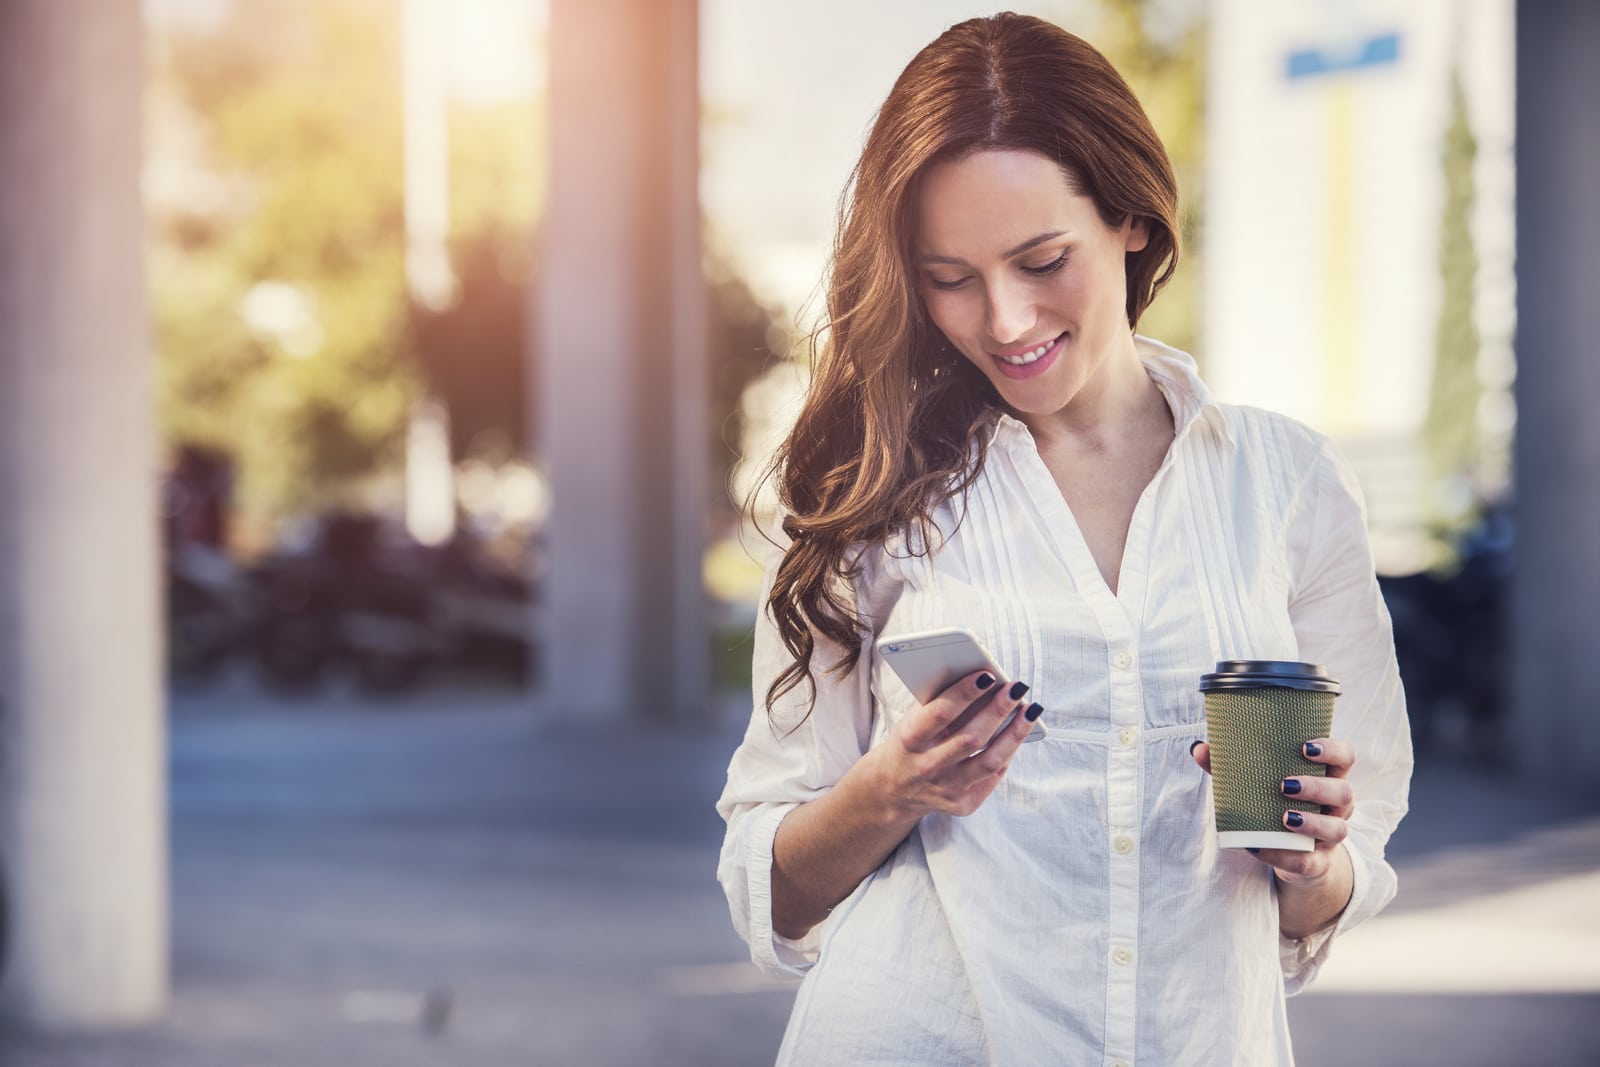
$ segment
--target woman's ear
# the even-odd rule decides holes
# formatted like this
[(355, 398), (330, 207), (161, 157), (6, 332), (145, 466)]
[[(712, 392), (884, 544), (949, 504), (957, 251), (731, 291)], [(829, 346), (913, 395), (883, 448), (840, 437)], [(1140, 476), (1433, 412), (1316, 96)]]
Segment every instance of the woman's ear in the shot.
[(1148, 246), (1150, 233), (1149, 221), (1146, 217), (1131, 215), (1124, 220), (1125, 236), (1125, 252), (1130, 254), (1141, 251)]

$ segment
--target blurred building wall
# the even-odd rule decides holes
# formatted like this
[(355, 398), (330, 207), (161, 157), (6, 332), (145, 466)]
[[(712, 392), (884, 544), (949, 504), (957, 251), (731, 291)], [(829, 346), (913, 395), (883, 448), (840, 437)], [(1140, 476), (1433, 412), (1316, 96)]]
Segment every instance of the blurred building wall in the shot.
[(698, 21), (696, 0), (553, 0), (549, 27), (551, 168), (536, 295), (539, 455), (551, 483), (544, 592), (536, 627), (539, 703), (548, 714), (587, 719), (699, 720), (707, 713), (709, 662), (702, 572), (708, 495), (704, 437), (708, 403), (705, 314), (698, 191)]
[(1600, 795), (1600, 703), (1594, 672), (1600, 663), (1600, 354), (1600, 202), (1596, 195), (1600, 164), (1600, 5), (1590, 0), (1522, 0), (1517, 6), (1518, 342), (1516, 475), (1518, 559), (1513, 608), (1514, 658), (1513, 722), (1508, 739), (1529, 777), (1569, 790)]
[(7, 957), (0, 975), (0, 1014), (28, 1025), (64, 1027), (145, 1021), (160, 1012), (167, 996), (167, 888), (164, 733), (157, 575), (155, 415), (145, 305), (140, 167), (143, 32), (137, 0), (9, 0), (0, 6), (0, 863), (9, 904)]
[[(1210, 386), (1225, 400), (1283, 411), (1336, 438), (1360, 475), (1367, 497), (1374, 551), (1381, 570), (1402, 573), (1422, 567), (1431, 555), (1423, 527), (1445, 503), (1431, 477), (1424, 441), (1443, 292), (1439, 244), (1446, 189), (1444, 157), (1452, 68), (1459, 72), (1476, 147), (1476, 197), (1470, 229), (1478, 253), (1473, 309), (1480, 345), (1475, 364), (1490, 393), (1477, 418), (1485, 454), (1503, 458), (1511, 425), (1507, 414), (1513, 325), (1512, 0), (1296, 0), (1268, 5), (1249, 0), (1210, 0), (1204, 253), (1206, 269), (1201, 360)], [(1504, 458), (1480, 472), (1476, 492), (1493, 497), (1504, 490)]]

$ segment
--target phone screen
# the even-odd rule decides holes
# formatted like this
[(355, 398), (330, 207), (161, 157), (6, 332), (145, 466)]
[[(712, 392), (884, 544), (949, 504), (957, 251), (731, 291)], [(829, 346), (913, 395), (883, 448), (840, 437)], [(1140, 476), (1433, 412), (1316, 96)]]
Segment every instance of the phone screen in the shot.
[[(876, 644), (877, 651), (920, 704), (928, 704), (956, 681), (979, 670), (987, 670), (994, 675), (999, 685), (1008, 684), (1010, 680), (971, 632), (963, 628), (946, 628), (938, 630), (880, 638)], [(1042, 740), (1046, 732), (1042, 721), (1037, 721), (1026, 741)], [(1007, 728), (1019, 713), (1020, 708), (1009, 714), (984, 747)], [(951, 728), (959, 728), (965, 716), (957, 719)]]

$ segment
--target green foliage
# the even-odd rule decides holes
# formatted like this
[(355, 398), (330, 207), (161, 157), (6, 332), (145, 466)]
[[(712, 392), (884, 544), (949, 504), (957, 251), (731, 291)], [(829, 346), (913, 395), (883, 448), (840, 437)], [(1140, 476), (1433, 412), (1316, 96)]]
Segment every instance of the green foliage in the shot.
[[(470, 235), (455, 243), (454, 258), (459, 289), (457, 301), (441, 310), (412, 307), (412, 334), (427, 383), (450, 409), (452, 446), (457, 456), (479, 450), (485, 441), (523, 451), (532, 446), (528, 433), (530, 403), (536, 403), (537, 383), (528, 381), (525, 345), (534, 332), (529, 322), (531, 277), (527, 244), (516, 231), (489, 229)], [(763, 372), (774, 357), (768, 347), (775, 314), (756, 299), (744, 281), (713, 254), (707, 264), (706, 301), (710, 398), (706, 445), (714, 485), (724, 486), (737, 457), (741, 433), (740, 398), (746, 386)], [(728, 511), (736, 506), (719, 491), (711, 506)]]
[(527, 320), (530, 307), (529, 234), (517, 228), (484, 228), (453, 243), (453, 263), (457, 284), (457, 298), (450, 306), (437, 310), (411, 306), (412, 335), (428, 387), (449, 409), (452, 453), (458, 458), (481, 452), (491, 440), (500, 448), (524, 452), (530, 447), (527, 430), (531, 395), (525, 350), (532, 333)]
[[(777, 313), (761, 303), (743, 280), (719, 256), (709, 256), (707, 276), (708, 325), (711, 384), (709, 448), (716, 486), (726, 489), (734, 466), (740, 459), (744, 434), (741, 402), (745, 389), (765, 372), (784, 352), (774, 352), (774, 341), (780, 332)], [(718, 492), (714, 504), (729, 517), (737, 515), (744, 502), (731, 499), (726, 491)]]
[(1445, 134), (1442, 155), (1446, 194), (1440, 229), (1439, 264), (1443, 289), (1436, 334), (1436, 351), (1423, 438), (1434, 477), (1470, 476), (1480, 455), (1476, 416), (1483, 390), (1477, 369), (1479, 337), (1473, 313), (1478, 258), (1471, 230), (1471, 217), (1476, 194), (1474, 170), (1477, 149), (1458, 70), (1451, 70), (1449, 122)]
[[(443, 397), (452, 412), (452, 443), (459, 457), (488, 436), (504, 449), (524, 450), (528, 443), (527, 318), (536, 226), (545, 191), (546, 108), (541, 98), (453, 107), (450, 119), (450, 183), (456, 301), (438, 312), (411, 307), (404, 276), (403, 106), (400, 8), (380, 0), (236, 0), (213, 29), (175, 31), (152, 48), (153, 146), (159, 156), (181, 156), (192, 177), (190, 193), (152, 204), (151, 278), (162, 373), (162, 416), (169, 442), (215, 447), (238, 462), (240, 506), (260, 521), (337, 503), (376, 474), (398, 465), (407, 410), (424, 387)], [(714, 264), (708, 277), (713, 403), (708, 439), (714, 470), (725, 472), (733, 459), (739, 393), (766, 363), (770, 314), (738, 279)], [(247, 321), (246, 303), (263, 284), (308, 313), (299, 331), (275, 331)]]
[(530, 254), (533, 232), (546, 199), (548, 124), (544, 98), (520, 98), (502, 102), (453, 105), (450, 115), (450, 172), (451, 232), (466, 235), (469, 242), (489, 240), (492, 233), (502, 246), (497, 254), (502, 260)]
[(1095, 16), (1083, 25), (1083, 19), (1059, 18), (1060, 24), (1083, 36), (1105, 55), (1133, 88), (1167, 150), (1175, 171), (1180, 195), (1180, 267), (1141, 320), (1138, 332), (1199, 355), (1202, 296), (1201, 206), (1203, 202), (1205, 69), (1206, 55), (1205, 19), (1198, 3), (1186, 7), (1149, 0), (1097, 0)]
[[(155, 49), (153, 98), (169, 104), (156, 112), (152, 138), (159, 150), (186, 143), (193, 187), (208, 193), (152, 204), (152, 294), (162, 374), (162, 416), (169, 441), (215, 446), (237, 458), (242, 506), (265, 519), (328, 502), (395, 457), (414, 387), (403, 327), (404, 290), (399, 22), (392, 6), (369, 0), (329, 0), (313, 5), (276, 0), (236, 0), (213, 31), (178, 30)], [(263, 282), (298, 296), (310, 319), (297, 338), (249, 323), (243, 313), (247, 294)]]

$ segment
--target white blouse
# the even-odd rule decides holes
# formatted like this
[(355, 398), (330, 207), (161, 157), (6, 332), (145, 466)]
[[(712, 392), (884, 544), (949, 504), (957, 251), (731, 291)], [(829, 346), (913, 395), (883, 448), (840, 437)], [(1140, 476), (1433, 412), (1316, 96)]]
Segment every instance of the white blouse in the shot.
[[(931, 815), (821, 924), (798, 942), (773, 933), (770, 906), (771, 847), (779, 822), (795, 807), (822, 794), (915, 703), (865, 640), (854, 672), (840, 680), (818, 670), (815, 710), (802, 724), (804, 685), (781, 700), (771, 724), (763, 705), (768, 684), (792, 660), (763, 610), (753, 650), (755, 711), (717, 807), (728, 826), (718, 871), (737, 929), (765, 972), (804, 976), (778, 1061), (781, 1065), (1196, 1065), (1293, 1063), (1283, 999), (1312, 980), (1335, 936), (1382, 910), (1396, 892), (1384, 845), (1406, 810), (1412, 756), (1389, 619), (1374, 577), (1360, 492), (1352, 473), (1326, 439), (1282, 415), (1213, 402), (1188, 355), (1138, 337), (1139, 355), (1173, 411), (1177, 437), (1133, 513), (1116, 595), (1106, 585), (1064, 500), (1022, 423), (1002, 415), (962, 522), (956, 500), (935, 513), (944, 541), (929, 557), (896, 542), (864, 555), (854, 601), (875, 636), (958, 624), (973, 630), (1009, 677), (1030, 682), (1050, 733), (1020, 749), (995, 793), (970, 817)], [(1354, 895), (1334, 929), (1296, 943), (1281, 939), (1272, 873), (1249, 854), (1216, 847), (1210, 781), (1190, 758), (1190, 745), (1206, 733), (1199, 676), (1236, 657), (1322, 663), (1342, 685), (1332, 733), (1355, 744), (1355, 810), (1345, 845), (1354, 867)], [(820, 641), (813, 668), (836, 663), (841, 650)]]

